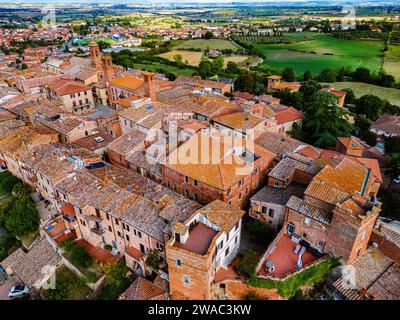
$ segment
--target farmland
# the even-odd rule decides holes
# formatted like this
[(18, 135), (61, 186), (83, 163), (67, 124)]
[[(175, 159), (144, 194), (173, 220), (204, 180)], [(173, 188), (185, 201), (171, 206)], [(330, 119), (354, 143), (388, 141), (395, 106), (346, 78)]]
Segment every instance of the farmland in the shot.
[[(202, 52), (195, 51), (181, 50), (174, 50), (158, 55), (161, 57), (173, 61), (175, 55), (181, 55), (183, 61), (187, 61), (189, 65), (196, 66), (198, 66), (204, 56)], [(245, 63), (245, 61), (249, 60), (249, 56), (243, 55), (233, 55), (229, 56), (224, 56), (224, 67), (226, 67), (228, 62), (231, 61), (236, 63), (240, 65), (244, 63)]]
[(391, 74), (395, 77), (397, 81), (400, 81), (400, 27), (397, 27), (397, 30), (393, 30), (390, 35), (388, 45), (388, 50), (385, 55), (385, 59), (383, 67), (386, 72)]
[(347, 40), (335, 38), (324, 34), (315, 34), (313, 40), (304, 41), (287, 44), (256, 44), (255, 46), (262, 51), (266, 58), (260, 66), (276, 70), (281, 70), (286, 67), (292, 67), (299, 76), (307, 70), (309, 70), (315, 75), (325, 68), (331, 68), (336, 69), (349, 66), (354, 69), (361, 66), (368, 68), (373, 72), (378, 72), (381, 66), (384, 45), (382, 41), (352, 40)]
[(238, 45), (231, 41), (222, 39), (191, 39), (186, 41), (174, 48), (175, 49), (185, 49), (183, 50), (193, 49), (208, 50), (206, 49), (215, 50), (219, 50), (230, 49), (235, 51), (236, 50), (241, 48)]
[(358, 98), (364, 95), (371, 94), (377, 96), (390, 102), (391, 104), (400, 105), (400, 90), (392, 88), (386, 88), (370, 84), (363, 83), (357, 82), (339, 82), (330, 84), (335, 88), (340, 90), (345, 88), (349, 88), (353, 90), (357, 98)]

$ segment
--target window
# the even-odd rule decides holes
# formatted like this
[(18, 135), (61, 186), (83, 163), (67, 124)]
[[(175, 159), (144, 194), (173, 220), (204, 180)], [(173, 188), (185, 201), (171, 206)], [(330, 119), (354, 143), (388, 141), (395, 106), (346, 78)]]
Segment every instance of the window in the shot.
[(122, 235), (120, 231), (117, 231), (118, 236), (122, 238)]
[(125, 225), (125, 231), (126, 229), (129, 233), (130, 230), (129, 225)]
[(177, 267), (181, 267), (181, 260), (177, 259), (176, 261), (176, 265)]
[(197, 180), (193, 180), (193, 185), (196, 186), (197, 186)]
[(267, 212), (267, 207), (262, 206), (262, 213), (266, 214)]
[(306, 239), (307, 238), (307, 234), (305, 233), (304, 232), (302, 236), (304, 236), (302, 237)]
[(260, 168), (258, 166), (255, 170), (255, 174), (258, 174), (260, 172)]
[(140, 231), (137, 231), (137, 236), (140, 238), (142, 238), (142, 235)]
[(130, 241), (129, 235), (126, 235), (126, 240), (129, 241)]
[(225, 257), (229, 255), (229, 248), (230, 247), (226, 248), (225, 253)]
[(223, 239), (218, 245), (218, 248), (219, 250), (222, 249), (224, 241), (223, 243)]
[(184, 275), (183, 279), (184, 277), (184, 283), (186, 284), (190, 284), (190, 277), (186, 275)]
[(196, 201), (197, 201), (198, 197), (197, 198), (197, 194), (193, 193), (193, 200)]
[(242, 193), (239, 193), (239, 194), (238, 198), (241, 199), (242, 197)]
[(119, 221), (115, 218), (115, 221), (116, 225), (119, 225)]
[(108, 226), (108, 229), (111, 233), (112, 231), (112, 227), (110, 226)]
[(231, 193), (231, 189), (230, 187), (227, 191), (227, 195), (229, 195)]
[(305, 224), (310, 225), (311, 219), (308, 217), (306, 217), (305, 220)]
[(86, 225), (85, 221), (81, 219), (80, 222), (83, 226), (87, 226)]
[(106, 214), (106, 219), (109, 220), (110, 220), (110, 218), (109, 214)]
[(184, 183), (188, 183), (189, 181), (188, 177), (186, 176), (184, 176)]
[(278, 181), (274, 181), (274, 187), (279, 187), (279, 182)]
[(247, 186), (246, 188), (246, 194), (250, 193), (249, 192), (249, 188)]
[(164, 247), (163, 244), (162, 244), (158, 242), (157, 243), (157, 249), (160, 251), (164, 251)]
[(273, 209), (269, 209), (269, 217), (274, 217), (274, 210)]
[(100, 212), (98, 208), (96, 208), (95, 211), (96, 212), (96, 216), (100, 218), (101, 217)]
[(235, 239), (235, 246), (237, 244), (238, 240), (238, 236), (236, 236)]
[(243, 186), (244, 182), (244, 178), (242, 178), (239, 182), (238, 186), (239, 184), (239, 187)]

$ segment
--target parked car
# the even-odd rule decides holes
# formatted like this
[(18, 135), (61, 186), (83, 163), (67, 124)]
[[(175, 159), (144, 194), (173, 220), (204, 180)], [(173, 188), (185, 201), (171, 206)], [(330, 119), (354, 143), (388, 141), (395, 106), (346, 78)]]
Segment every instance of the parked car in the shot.
[(400, 176), (399, 176), (395, 178), (394, 178), (393, 182), (396, 184), (400, 184)]
[(18, 286), (13, 286), (10, 290), (8, 294), (8, 297), (11, 298), (22, 297), (29, 293), (29, 288), (25, 285), (16, 285)]

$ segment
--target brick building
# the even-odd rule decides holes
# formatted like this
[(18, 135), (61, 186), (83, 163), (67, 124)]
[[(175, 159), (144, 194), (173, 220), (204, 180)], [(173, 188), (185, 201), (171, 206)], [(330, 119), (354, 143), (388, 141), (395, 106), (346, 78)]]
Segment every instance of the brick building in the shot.
[(162, 174), (165, 185), (171, 189), (201, 203), (205, 204), (218, 199), (228, 203), (234, 207), (240, 207), (244, 205), (252, 194), (262, 186), (265, 174), (271, 165), (275, 155), (269, 151), (240, 138), (221, 136), (209, 132), (201, 131), (169, 154), (166, 160), (162, 165)]
[(348, 159), (343, 159), (335, 168), (328, 165), (317, 174), (305, 191), (303, 200), (293, 195), (286, 204), (287, 210), (283, 230), (292, 237), (292, 240), (301, 241), (304, 245), (313, 247), (321, 252), (328, 252), (341, 257), (348, 263), (352, 263), (365, 253), (371, 234), (380, 211), (380, 203), (374, 200), (380, 184), (369, 169)]
[(175, 224), (173, 228), (173, 235), (166, 245), (166, 254), (169, 273), (170, 291), (171, 299), (210, 299), (211, 293), (211, 286), (213, 283), (216, 271), (221, 267), (226, 267), (233, 259), (236, 255), (238, 251), (240, 243), (241, 221), (244, 211), (235, 209), (221, 201), (217, 200), (193, 213), (185, 222)]

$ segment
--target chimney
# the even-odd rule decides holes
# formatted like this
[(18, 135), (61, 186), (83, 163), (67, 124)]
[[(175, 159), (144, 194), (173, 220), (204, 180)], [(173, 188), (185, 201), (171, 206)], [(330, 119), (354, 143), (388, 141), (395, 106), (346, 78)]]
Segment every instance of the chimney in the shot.
[(364, 197), (367, 185), (371, 170), (370, 168), (367, 168), (367, 170), (365, 174), (364, 179), (362, 186), (362, 188), (360, 194), (363, 198)]

